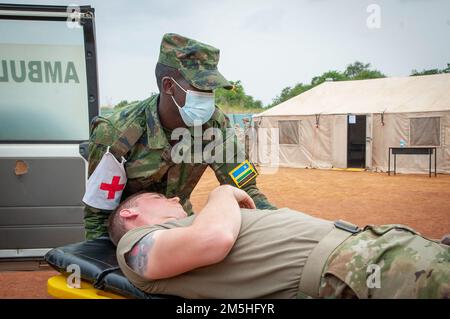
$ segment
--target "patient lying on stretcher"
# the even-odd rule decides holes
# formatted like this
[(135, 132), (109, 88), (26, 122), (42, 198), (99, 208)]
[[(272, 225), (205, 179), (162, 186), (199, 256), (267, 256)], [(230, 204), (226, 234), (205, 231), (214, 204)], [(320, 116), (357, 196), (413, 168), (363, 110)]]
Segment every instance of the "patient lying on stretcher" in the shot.
[(174, 295), (189, 298), (294, 298), (303, 296), (345, 298), (450, 298), (450, 246), (424, 238), (412, 229), (402, 225), (366, 226), (362, 231), (345, 223), (337, 223), (317, 218), (286, 208), (273, 211), (256, 209), (252, 199), (243, 191), (230, 186), (219, 186), (210, 193), (207, 203), (200, 213), (188, 217), (177, 198), (168, 198), (156, 193), (141, 193), (126, 199), (109, 218), (110, 237), (117, 246), (117, 258), (123, 273), (136, 287), (148, 293)]

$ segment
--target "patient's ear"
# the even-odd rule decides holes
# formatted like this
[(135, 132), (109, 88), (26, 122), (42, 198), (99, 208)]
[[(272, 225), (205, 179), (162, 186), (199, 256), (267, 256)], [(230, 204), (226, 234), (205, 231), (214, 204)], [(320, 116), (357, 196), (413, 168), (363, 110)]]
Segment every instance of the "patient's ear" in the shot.
[(131, 219), (136, 217), (140, 214), (139, 213), (133, 210), (129, 209), (122, 209), (119, 213), (120, 216), (125, 219)]
[(167, 199), (170, 201), (179, 203), (180, 202), (180, 198), (178, 197), (174, 197)]

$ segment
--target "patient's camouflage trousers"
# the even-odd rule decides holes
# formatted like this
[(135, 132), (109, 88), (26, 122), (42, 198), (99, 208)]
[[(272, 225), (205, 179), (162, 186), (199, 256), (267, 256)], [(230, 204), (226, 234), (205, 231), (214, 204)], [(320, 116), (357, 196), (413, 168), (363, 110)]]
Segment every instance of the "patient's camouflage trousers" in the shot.
[(450, 298), (450, 246), (445, 245), (425, 238), (413, 230), (403, 225), (394, 225), (374, 226), (370, 225), (365, 227), (364, 231), (349, 238), (334, 251), (326, 263), (322, 277), (319, 295), (323, 298)]

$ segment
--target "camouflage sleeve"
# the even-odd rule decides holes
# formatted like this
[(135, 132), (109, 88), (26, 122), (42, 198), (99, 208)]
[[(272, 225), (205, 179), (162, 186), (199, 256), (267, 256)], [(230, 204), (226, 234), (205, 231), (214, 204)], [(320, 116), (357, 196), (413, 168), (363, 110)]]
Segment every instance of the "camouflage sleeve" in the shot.
[[(246, 184), (241, 188), (245, 191), (251, 196), (254, 201), (257, 208), (260, 209), (270, 209), (274, 210), (278, 208), (270, 203), (267, 198), (258, 188), (256, 184), (256, 178)], [(236, 187), (235, 183), (231, 178), (228, 173), (241, 163), (213, 163), (209, 165), (214, 170), (216, 177), (221, 184), (228, 184)]]
[[(236, 185), (229, 174), (235, 167), (245, 160), (245, 156), (243, 147), (238, 140), (233, 130), (229, 130), (231, 127), (229, 124), (228, 119), (221, 124), (221, 128), (223, 133), (223, 138), (224, 142), (222, 146), (224, 148), (223, 153), (225, 154), (224, 159), (225, 163), (214, 162), (209, 165), (214, 171), (217, 178), (220, 184), (228, 184), (236, 187)], [(255, 178), (246, 184), (241, 188), (249, 194), (254, 201), (257, 208), (260, 209), (270, 209), (274, 210), (278, 208), (269, 202), (267, 198), (256, 186), (256, 178)], [(227, 142), (232, 144), (234, 149), (234, 156), (230, 156), (226, 151), (230, 149), (229, 144), (227, 148)], [(228, 137), (226, 131), (228, 129)]]
[[(115, 132), (110, 129), (108, 121), (98, 116), (93, 122), (91, 128), (91, 134), (89, 144), (88, 171), (88, 177), (92, 174), (106, 152), (107, 146), (111, 144), (114, 139)], [(108, 217), (111, 212), (98, 209), (85, 205), (84, 214), (85, 236), (87, 240), (96, 238), (107, 234), (107, 221)]]

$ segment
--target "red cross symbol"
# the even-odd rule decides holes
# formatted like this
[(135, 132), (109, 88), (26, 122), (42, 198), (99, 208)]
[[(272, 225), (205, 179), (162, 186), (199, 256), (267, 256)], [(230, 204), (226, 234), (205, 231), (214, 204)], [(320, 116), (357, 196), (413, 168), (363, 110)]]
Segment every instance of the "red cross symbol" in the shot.
[(126, 184), (119, 184), (120, 178), (120, 176), (113, 176), (113, 178), (111, 184), (103, 183), (101, 183), (100, 188), (101, 190), (108, 191), (108, 195), (107, 199), (114, 199), (115, 197), (115, 193), (124, 189), (125, 185)]

